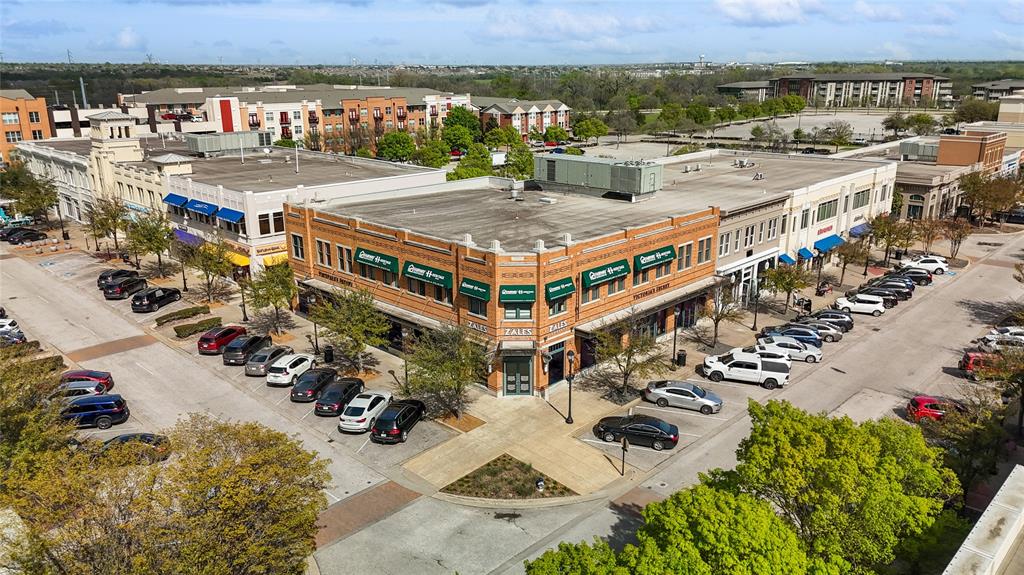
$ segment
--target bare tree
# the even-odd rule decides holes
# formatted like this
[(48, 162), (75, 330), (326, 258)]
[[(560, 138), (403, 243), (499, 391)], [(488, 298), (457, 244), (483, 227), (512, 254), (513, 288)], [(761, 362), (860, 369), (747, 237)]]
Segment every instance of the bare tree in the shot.
[(969, 222), (961, 220), (952, 220), (944, 222), (943, 233), (944, 237), (950, 242), (950, 257), (954, 259), (957, 257), (962, 243), (974, 230), (972, 226)]
[(632, 386), (637, 380), (641, 380), (665, 371), (670, 367), (670, 360), (665, 350), (657, 342), (653, 333), (645, 328), (644, 318), (632, 310), (628, 317), (614, 326), (599, 331), (595, 334), (597, 342), (595, 352), (597, 363), (592, 370), (582, 376), (584, 383), (606, 388), (610, 397), (623, 402), (632, 399), (636, 391)]
[(743, 316), (743, 310), (736, 302), (734, 297), (731, 283), (717, 282), (708, 292), (709, 298), (706, 304), (699, 312), (700, 317), (709, 320), (713, 326), (712, 346), (717, 345), (721, 323), (725, 321), (739, 321)]

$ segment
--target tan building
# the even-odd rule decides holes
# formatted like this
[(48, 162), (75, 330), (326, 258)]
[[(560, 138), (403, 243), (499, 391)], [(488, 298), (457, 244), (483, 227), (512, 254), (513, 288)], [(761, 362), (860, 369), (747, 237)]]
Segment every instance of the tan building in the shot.
[(939, 142), (936, 164), (948, 166), (967, 166), (981, 163), (983, 173), (992, 174), (999, 170), (1003, 159), (1007, 137), (1007, 133), (986, 131), (968, 128), (958, 135), (941, 135)]
[(1012, 94), (1001, 98), (997, 120), (1000, 123), (1007, 123), (1024, 125), (1024, 88)]
[(48, 120), (46, 99), (34, 97), (25, 90), (18, 89), (0, 90), (0, 116), (4, 133), (4, 138), (0, 143), (0, 167), (11, 161), (10, 153), (18, 142), (45, 140), (53, 136), (51, 127)]

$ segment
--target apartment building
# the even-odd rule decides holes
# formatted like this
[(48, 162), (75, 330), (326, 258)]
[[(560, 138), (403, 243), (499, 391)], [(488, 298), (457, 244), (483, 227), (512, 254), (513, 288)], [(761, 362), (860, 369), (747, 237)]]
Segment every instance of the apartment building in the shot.
[(761, 81), (749, 81), (735, 82), (716, 86), (716, 90), (722, 95), (735, 97), (738, 101), (747, 101), (760, 103), (770, 97), (773, 89), (771, 81), (767, 80)]
[(38, 98), (21, 89), (5, 89), (0, 91), (0, 115), (4, 134), (4, 138), (0, 143), (0, 167), (11, 161), (10, 153), (18, 142), (43, 140), (52, 137), (53, 133), (47, 117), (47, 106), (45, 98)]
[(532, 130), (542, 133), (550, 126), (554, 125), (569, 130), (571, 108), (557, 100), (547, 100), (529, 101), (501, 98), (473, 97), (473, 108), (480, 114), (481, 122), (485, 125), (493, 120), (499, 126), (513, 126), (525, 141)]
[(793, 94), (803, 97), (808, 103), (828, 107), (836, 106), (843, 107), (857, 106), (872, 107), (883, 107), (899, 105), (914, 106), (926, 103), (933, 106), (951, 107), (953, 103), (951, 79), (929, 74), (909, 73), (796, 74), (771, 79), (772, 95), (778, 97)]
[(972, 96), (976, 98), (991, 101), (997, 101), (1004, 97), (1012, 95), (1014, 92), (1024, 90), (1024, 79), (1005, 79), (1003, 80), (980, 83), (972, 85)]

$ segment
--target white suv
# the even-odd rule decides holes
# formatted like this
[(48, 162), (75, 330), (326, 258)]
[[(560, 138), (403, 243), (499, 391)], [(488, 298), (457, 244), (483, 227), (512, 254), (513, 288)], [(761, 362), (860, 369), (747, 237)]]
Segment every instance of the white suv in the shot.
[(835, 302), (834, 307), (848, 313), (853, 313), (870, 314), (877, 317), (885, 313), (885, 308), (881, 297), (865, 294), (858, 294), (848, 297), (840, 297)]
[(943, 275), (948, 268), (948, 264), (945, 259), (935, 256), (925, 256), (910, 260), (901, 262), (901, 267), (906, 268), (912, 267), (924, 269), (933, 274)]
[(822, 352), (820, 348), (802, 343), (794, 338), (786, 336), (771, 336), (757, 339), (758, 347), (770, 350), (776, 350), (787, 354), (792, 360), (803, 361), (810, 363), (814, 363), (820, 361), (822, 357)]
[(288, 386), (293, 385), (296, 379), (308, 370), (315, 366), (315, 359), (312, 355), (306, 354), (290, 354), (281, 357), (270, 366), (267, 370), (266, 381), (267, 385), (276, 386)]

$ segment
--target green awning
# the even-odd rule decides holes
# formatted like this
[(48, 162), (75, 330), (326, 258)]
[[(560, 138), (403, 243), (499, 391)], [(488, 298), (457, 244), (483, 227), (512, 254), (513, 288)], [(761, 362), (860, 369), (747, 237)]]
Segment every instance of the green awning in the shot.
[(459, 293), (478, 299), (485, 301), (490, 301), (491, 297), (491, 288), (488, 284), (467, 278), (463, 278), (460, 283), (459, 288)]
[(452, 286), (452, 273), (412, 262), (407, 261), (403, 269), (403, 274), (409, 277), (450, 289)]
[(626, 260), (619, 260), (599, 267), (593, 268), (582, 273), (582, 283), (584, 288), (588, 288), (592, 286), (628, 275), (630, 272), (630, 266)]
[(397, 274), (399, 269), (399, 263), (398, 258), (361, 248), (357, 248), (355, 253), (354, 258), (357, 263), (361, 263), (391, 272)]
[(532, 302), (536, 301), (536, 286), (532, 285), (504, 285), (499, 287), (499, 302)]
[(670, 245), (654, 250), (650, 251), (634, 256), (634, 271), (640, 271), (657, 266), (676, 259), (676, 251), (674, 246)]
[(572, 277), (566, 277), (546, 284), (545, 287), (546, 300), (553, 301), (570, 295), (576, 291)]

